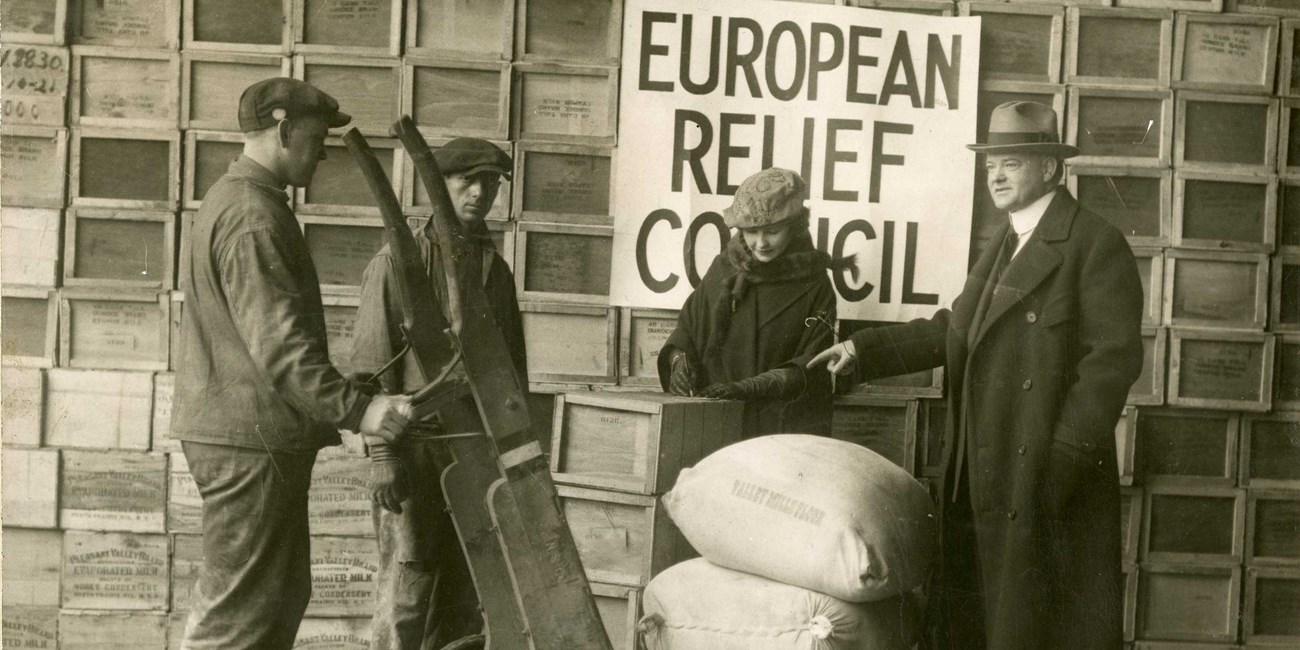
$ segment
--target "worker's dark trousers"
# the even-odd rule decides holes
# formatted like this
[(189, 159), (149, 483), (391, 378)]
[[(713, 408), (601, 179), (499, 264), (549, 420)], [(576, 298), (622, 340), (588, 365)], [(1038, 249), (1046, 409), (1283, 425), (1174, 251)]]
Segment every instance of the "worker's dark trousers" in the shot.
[(307, 515), (307, 495), (316, 453), (292, 454), (183, 441), (184, 454), (203, 501), (203, 564), (192, 594), (193, 605), (186, 626), (182, 650), (290, 649), (311, 594), (310, 545)]
[(397, 450), (413, 492), (402, 504), (402, 514), (392, 513), (377, 505), (373, 505), (373, 517), (380, 553), (376, 611), (372, 621), (372, 650), (436, 650), (457, 639), (481, 632), (482, 624), (477, 595), (452, 522), (445, 508), (440, 483), (441, 472), (451, 459), (443, 443), (409, 437)]

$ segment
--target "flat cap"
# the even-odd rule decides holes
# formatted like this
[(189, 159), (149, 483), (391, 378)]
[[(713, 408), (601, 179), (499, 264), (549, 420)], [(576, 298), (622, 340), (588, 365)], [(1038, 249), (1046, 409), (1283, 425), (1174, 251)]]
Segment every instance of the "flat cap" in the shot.
[(511, 180), (512, 158), (495, 144), (478, 138), (460, 137), (450, 141), (435, 151), (434, 158), (441, 172), (445, 175), (456, 173), (471, 175), (484, 171), (493, 171), (499, 173), (508, 180)]
[(732, 205), (723, 211), (724, 224), (732, 228), (764, 228), (805, 213), (804, 201), (809, 197), (806, 182), (795, 172), (780, 168), (768, 168), (750, 176), (741, 183), (733, 199)]
[(241, 131), (246, 132), (255, 131), (275, 126), (281, 119), (313, 115), (321, 117), (331, 129), (343, 126), (351, 122), (351, 116), (340, 111), (337, 99), (303, 81), (281, 77), (277, 77), (256, 82), (244, 90), (240, 98), (238, 118)]

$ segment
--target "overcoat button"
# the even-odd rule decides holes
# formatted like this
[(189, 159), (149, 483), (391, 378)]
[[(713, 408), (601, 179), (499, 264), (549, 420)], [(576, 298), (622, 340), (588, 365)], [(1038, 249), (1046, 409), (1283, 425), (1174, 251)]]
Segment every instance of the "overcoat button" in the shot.
[(1017, 515), (1016, 510), (1012, 510), (1007, 513), (1008, 520), (1015, 520)]
[(1037, 322), (1037, 316), (1034, 311), (1027, 312), (1025, 317), (1027, 321), (1031, 324)]
[(1018, 453), (1023, 456), (1026, 452), (1026, 446), (1024, 445), (1020, 445), (1018, 449)]
[(1032, 386), (1032, 380), (1026, 379), (1021, 387), (1025, 390), (1030, 390)]

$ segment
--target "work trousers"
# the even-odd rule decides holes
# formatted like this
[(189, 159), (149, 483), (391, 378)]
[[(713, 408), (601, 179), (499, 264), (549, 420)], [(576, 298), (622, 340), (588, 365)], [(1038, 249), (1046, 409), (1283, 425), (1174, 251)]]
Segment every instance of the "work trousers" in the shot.
[(402, 504), (403, 513), (393, 513), (373, 504), (373, 517), (380, 554), (376, 612), (372, 622), (372, 650), (436, 650), (460, 638), (480, 633), (483, 621), (475, 588), (441, 490), (440, 476), (451, 459), (443, 443), (427, 439), (407, 438), (396, 452), (405, 469), (411, 493)]
[(203, 564), (192, 594), (192, 607), (185, 630), (184, 650), (278, 650), (291, 648), (311, 594), (310, 547), (306, 500), (316, 453), (280, 453), (237, 447), (184, 441), (181, 446), (202, 499)]

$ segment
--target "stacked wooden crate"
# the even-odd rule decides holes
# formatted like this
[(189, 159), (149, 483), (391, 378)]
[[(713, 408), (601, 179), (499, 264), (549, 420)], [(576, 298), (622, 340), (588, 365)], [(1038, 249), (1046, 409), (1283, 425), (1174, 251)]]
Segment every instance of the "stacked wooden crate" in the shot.
[(637, 647), (634, 626), (638, 616), (641, 590), (660, 571), (696, 555), (665, 513), (659, 497), (673, 486), (681, 469), (690, 467), (711, 452), (740, 439), (743, 420), (743, 403), (678, 397), (655, 392), (607, 391), (563, 394), (556, 396), (550, 463), (563, 508), (614, 648), (633, 650)]

